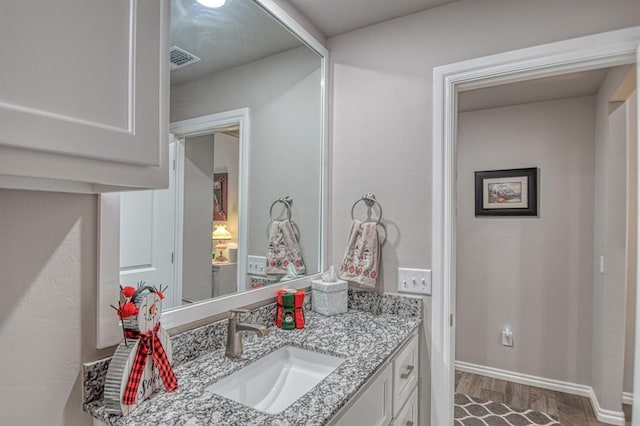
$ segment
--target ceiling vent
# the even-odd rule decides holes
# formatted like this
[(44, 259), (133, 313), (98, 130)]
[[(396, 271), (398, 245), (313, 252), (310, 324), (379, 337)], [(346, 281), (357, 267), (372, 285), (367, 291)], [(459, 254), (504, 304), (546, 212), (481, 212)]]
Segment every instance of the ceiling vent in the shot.
[(201, 59), (193, 54), (183, 49), (176, 46), (172, 46), (170, 50), (170, 56), (171, 70), (175, 70), (183, 67), (200, 61)]

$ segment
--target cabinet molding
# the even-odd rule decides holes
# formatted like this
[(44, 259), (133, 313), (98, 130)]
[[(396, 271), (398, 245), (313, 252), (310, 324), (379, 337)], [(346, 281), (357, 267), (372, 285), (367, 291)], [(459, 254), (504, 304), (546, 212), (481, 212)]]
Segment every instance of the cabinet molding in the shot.
[[(88, 2), (84, 0), (71, 0), (66, 2), (38, 2), (39, 13), (33, 14), (33, 2), (8, 2), (0, 7), (0, 24), (13, 42), (19, 41), (23, 46), (16, 58), (3, 66), (3, 84), (0, 89), (0, 187), (94, 193), (126, 188), (163, 188), (167, 183), (169, 63), (168, 58), (169, 34), (169, 0), (121, 0), (113, 2)], [(15, 43), (6, 43), (0, 50), (6, 57), (14, 57)]]

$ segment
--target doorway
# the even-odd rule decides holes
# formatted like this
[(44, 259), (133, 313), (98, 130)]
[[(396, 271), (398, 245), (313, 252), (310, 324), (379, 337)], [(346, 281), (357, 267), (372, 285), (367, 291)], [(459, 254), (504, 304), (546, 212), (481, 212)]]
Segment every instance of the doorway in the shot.
[[(171, 124), (169, 188), (163, 190), (135, 191), (119, 195), (121, 232), (120, 245), (120, 282), (129, 285), (144, 282), (162, 287), (165, 298), (165, 310), (245, 290), (246, 253), (246, 209), (248, 157), (249, 110), (245, 108), (182, 121)], [(220, 225), (227, 233), (223, 241), (216, 242), (215, 225)], [(216, 256), (232, 256), (233, 261), (225, 257), (223, 262), (215, 262)], [(224, 187), (218, 182), (224, 178)], [(234, 248), (229, 250), (232, 241)]]
[[(627, 76), (636, 74), (630, 65), (578, 72), (463, 92), (458, 96), (457, 134), (456, 309), (455, 371), (462, 374), (455, 391), (491, 403), (488, 407), (500, 406), (497, 417), (540, 416), (548, 415), (564, 424), (597, 424), (595, 410), (603, 421), (611, 422), (622, 412), (623, 366), (620, 361), (624, 350), (624, 327), (610, 327), (625, 322), (625, 263), (627, 186), (627, 105), (613, 100), (613, 94)], [(487, 178), (506, 168), (522, 170), (523, 178), (537, 182), (535, 210), (519, 204), (529, 202), (525, 186), (511, 178)], [(499, 192), (488, 194), (501, 209), (487, 211), (476, 200), (489, 201), (477, 188), (478, 181)], [(457, 404), (457, 420), (475, 416)], [(604, 271), (596, 263), (602, 255)], [(527, 412), (508, 413), (508, 408)]]
[[(431, 398), (431, 424), (453, 424), (453, 406), (455, 346), (455, 339), (456, 229), (456, 140), (457, 94), (462, 91), (512, 82), (598, 68), (634, 63), (640, 38), (640, 28), (632, 28), (545, 45), (434, 68), (434, 105), (433, 109), (434, 141), (433, 164), (434, 173), (433, 196), (433, 281), (431, 371), (432, 375)], [(639, 408), (635, 400), (634, 407)], [(633, 395), (636, 400), (640, 395)]]

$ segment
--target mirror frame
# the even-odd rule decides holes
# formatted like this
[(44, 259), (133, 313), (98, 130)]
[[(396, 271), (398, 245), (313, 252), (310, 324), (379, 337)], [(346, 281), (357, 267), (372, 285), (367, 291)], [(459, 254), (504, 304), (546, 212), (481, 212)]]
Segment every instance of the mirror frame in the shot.
[[(119, 193), (107, 193), (99, 195), (98, 208), (98, 248), (97, 329), (96, 346), (100, 349), (116, 345), (121, 341), (122, 333), (110, 304), (118, 300), (119, 286), (119, 263), (120, 197)], [(320, 89), (321, 93), (321, 174), (320, 207), (321, 211), (320, 238), (320, 271), (327, 270), (329, 226), (328, 214), (329, 166), (328, 115), (328, 79), (329, 53), (327, 48), (280, 6), (273, 0), (253, 0), (285, 28), (296, 36), (320, 57), (321, 67)], [(224, 296), (178, 307), (162, 313), (163, 327), (169, 330), (178, 327), (185, 328), (191, 323), (222, 314), (234, 308), (256, 304), (274, 299), (279, 288), (291, 288), (298, 289), (310, 287), (312, 280), (319, 277), (320, 273), (311, 275), (261, 288)]]

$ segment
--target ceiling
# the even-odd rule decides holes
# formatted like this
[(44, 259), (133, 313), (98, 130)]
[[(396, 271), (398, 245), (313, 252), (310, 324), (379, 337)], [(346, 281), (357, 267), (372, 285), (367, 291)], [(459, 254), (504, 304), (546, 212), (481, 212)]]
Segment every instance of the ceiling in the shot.
[(596, 94), (604, 79), (608, 69), (598, 69), (588, 71), (566, 74), (550, 77), (519, 82), (462, 92), (458, 96), (458, 112), (466, 112), (476, 110), (493, 108), (573, 97), (592, 95)]
[(231, 0), (222, 8), (212, 9), (201, 6), (196, 0), (171, 0), (171, 44), (186, 50), (200, 58), (199, 62), (171, 71), (171, 85), (180, 84), (204, 75), (244, 64), (276, 54), (303, 45), (300, 41), (251, 0)]
[(312, 22), (325, 36), (329, 37), (358, 29), (367, 26), (446, 4), (457, 0), (289, 0), (289, 2)]
[[(226, 5), (218, 9), (210, 9), (201, 5), (195, 0), (171, 0), (171, 45), (188, 51), (202, 60), (171, 72), (171, 85), (177, 85), (210, 73), (217, 72), (267, 57), (303, 45), (300, 41), (251, 0), (228, 0)], [(457, 0), (287, 0), (304, 15), (327, 37), (339, 34), (452, 2)]]

